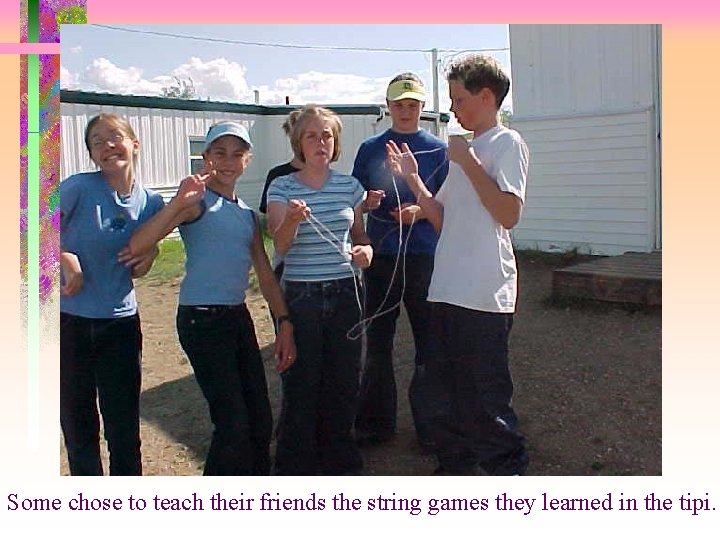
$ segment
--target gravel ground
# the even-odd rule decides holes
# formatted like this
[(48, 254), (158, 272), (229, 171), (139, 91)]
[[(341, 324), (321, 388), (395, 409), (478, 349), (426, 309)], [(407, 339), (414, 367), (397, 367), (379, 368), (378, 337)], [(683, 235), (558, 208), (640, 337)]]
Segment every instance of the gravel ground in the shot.
[[(520, 419), (520, 428), (528, 438), (531, 462), (527, 475), (662, 475), (661, 460), (662, 391), (661, 378), (661, 312), (586, 302), (557, 305), (549, 301), (552, 271), (561, 262), (548, 260), (545, 256), (520, 255), (520, 301), (511, 337), (511, 367), (516, 387), (514, 405)], [(141, 281), (138, 286), (144, 332), (143, 391), (141, 399), (143, 464), (146, 475), (200, 475), (211, 432), (206, 405), (192, 375), (192, 371), (177, 342), (174, 318), (179, 281), (159, 285)], [(434, 457), (423, 453), (415, 442), (406, 391), (412, 371), (413, 347), (407, 320), (403, 313), (396, 338), (396, 374), (401, 395), (397, 438), (381, 446), (363, 449), (368, 475), (427, 475), (436, 467)], [(255, 293), (247, 298), (264, 356), (273, 409), (277, 412), (280, 382), (271, 362), (273, 331), (265, 302)], [(68, 474), (66, 456), (61, 442), (61, 474)]]

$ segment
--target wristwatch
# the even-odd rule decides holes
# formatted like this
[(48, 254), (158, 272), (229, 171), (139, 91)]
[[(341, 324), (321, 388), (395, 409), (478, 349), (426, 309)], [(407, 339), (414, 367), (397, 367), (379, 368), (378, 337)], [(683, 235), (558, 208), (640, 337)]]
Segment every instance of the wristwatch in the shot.
[(289, 314), (285, 314), (278, 317), (276, 320), (277, 327), (280, 328), (281, 324), (284, 322), (288, 322), (292, 325), (292, 320)]

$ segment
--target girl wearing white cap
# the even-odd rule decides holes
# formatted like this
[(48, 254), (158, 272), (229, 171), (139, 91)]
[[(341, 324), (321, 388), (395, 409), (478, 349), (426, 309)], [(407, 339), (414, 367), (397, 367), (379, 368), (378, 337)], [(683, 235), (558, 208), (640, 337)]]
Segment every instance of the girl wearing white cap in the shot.
[(250, 265), (254, 266), (261, 290), (274, 313), (279, 315), (275, 351), (278, 372), (284, 372), (296, 359), (293, 331), (281, 290), (275, 278), (262, 242), (258, 220), (253, 212), (234, 192), (236, 182), (250, 162), (252, 145), (246, 127), (233, 122), (222, 122), (212, 126), (207, 133), (204, 152), (205, 172), (184, 178), (176, 195), (166, 208), (137, 232), (130, 242), (131, 253), (143, 253), (178, 225), (186, 250), (186, 275), (181, 285), (177, 321), (178, 338), (193, 367), (196, 379), (208, 403), (214, 431), (204, 470), (204, 475), (262, 475), (270, 472), (269, 444), (272, 428), (272, 419), (263, 365), (251, 317), (245, 304), (245, 291), (248, 286)]

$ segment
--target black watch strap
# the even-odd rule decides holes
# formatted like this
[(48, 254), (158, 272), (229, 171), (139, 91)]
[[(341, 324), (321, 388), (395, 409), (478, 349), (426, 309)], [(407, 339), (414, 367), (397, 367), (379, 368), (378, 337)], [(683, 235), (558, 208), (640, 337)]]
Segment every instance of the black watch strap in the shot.
[(285, 315), (280, 316), (276, 319), (277, 327), (279, 328), (283, 322), (288, 322), (292, 324), (291, 316), (288, 314)]

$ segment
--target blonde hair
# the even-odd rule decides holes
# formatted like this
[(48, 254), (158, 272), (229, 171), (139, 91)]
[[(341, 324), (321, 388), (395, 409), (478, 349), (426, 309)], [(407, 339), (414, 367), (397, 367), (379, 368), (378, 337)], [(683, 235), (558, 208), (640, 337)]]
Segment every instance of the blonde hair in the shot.
[(282, 127), (287, 137), (291, 137), (293, 127), (298, 118), (302, 111), (302, 109), (297, 109), (290, 112), (285, 120), (282, 125)]
[(318, 119), (329, 123), (333, 135), (334, 143), (333, 153), (330, 161), (334, 162), (338, 160), (341, 149), (340, 140), (340, 136), (342, 129), (342, 124), (338, 115), (329, 109), (315, 105), (308, 105), (300, 109), (292, 129), (290, 140), (294, 155), (304, 164), (305, 160), (302, 150), (301, 140), (308, 122), (314, 119)]

